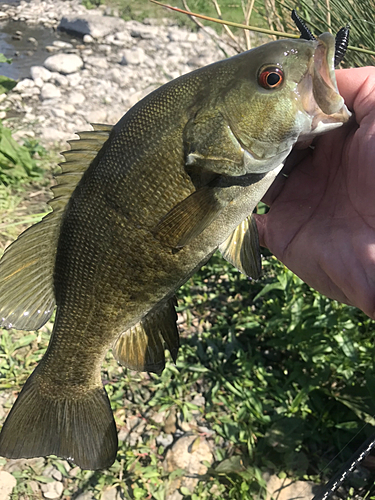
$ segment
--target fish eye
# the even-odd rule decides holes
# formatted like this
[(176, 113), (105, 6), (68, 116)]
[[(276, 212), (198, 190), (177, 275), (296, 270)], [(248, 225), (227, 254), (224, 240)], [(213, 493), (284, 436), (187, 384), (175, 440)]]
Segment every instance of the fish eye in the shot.
[(280, 86), (284, 79), (284, 73), (280, 68), (276, 67), (268, 67), (262, 69), (259, 74), (258, 78), (258, 82), (263, 88), (268, 89), (274, 89)]

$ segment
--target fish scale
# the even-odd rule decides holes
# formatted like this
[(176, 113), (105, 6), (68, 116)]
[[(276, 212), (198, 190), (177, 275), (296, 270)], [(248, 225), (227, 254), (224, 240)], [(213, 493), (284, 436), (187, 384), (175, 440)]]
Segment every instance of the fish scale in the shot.
[[(0, 263), (0, 326), (28, 329), (40, 328), (57, 308), (53, 331), (47, 352), (26, 383), (7, 418), (0, 435), (0, 455), (13, 458), (54, 455), (68, 458), (84, 469), (106, 468), (114, 462), (117, 451), (117, 434), (107, 394), (102, 385), (100, 369), (107, 351), (112, 345), (116, 360), (127, 368), (161, 373), (165, 364), (165, 346), (176, 362), (179, 345), (174, 296), (176, 290), (219, 249), (227, 260), (247, 275), (257, 278), (261, 271), (260, 248), (252, 212), (282, 167), (295, 142), (313, 136), (318, 125), (320, 132), (342, 125), (350, 116), (337, 89), (333, 69), (335, 39), (325, 33), (315, 40), (276, 41), (180, 77), (156, 90), (133, 107), (114, 127), (94, 124), (93, 131), (79, 133), (80, 140), (70, 142), (71, 150), (64, 153), (65, 158), (51, 204), (53, 212), (23, 234), (6, 251)], [(264, 88), (263, 71), (274, 76), (272, 88)], [(320, 72), (331, 77), (328, 83)]]

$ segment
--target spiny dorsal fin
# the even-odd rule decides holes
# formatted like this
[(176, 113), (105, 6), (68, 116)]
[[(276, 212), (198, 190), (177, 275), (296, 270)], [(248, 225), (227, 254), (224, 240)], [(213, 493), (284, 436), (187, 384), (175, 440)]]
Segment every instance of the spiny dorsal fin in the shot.
[(92, 135), (83, 139), (74, 141), (74, 150), (67, 152), (69, 160), (61, 164), (62, 173), (57, 176), (57, 185), (53, 187), (54, 197), (49, 203), (53, 210), (40, 222), (23, 232), (16, 241), (7, 248), (0, 262), (0, 327), (33, 330), (40, 328), (50, 317), (55, 306), (53, 274), (57, 244), (62, 216), (69, 200), (74, 190), (84, 173), (108, 138), (112, 127), (105, 125), (94, 125), (94, 131), (88, 132)]
[(149, 313), (137, 324), (120, 335), (116, 341), (113, 348), (113, 354), (116, 360), (125, 367), (138, 371), (146, 371), (160, 373), (164, 369), (165, 361), (163, 340), (166, 344), (175, 363), (176, 361), (179, 345), (179, 337), (176, 323), (177, 317), (175, 309), (175, 300), (173, 297), (156, 310)]
[(254, 218), (250, 216), (241, 222), (231, 234), (219, 247), (220, 250), (224, 258), (241, 272), (254, 279), (258, 279), (261, 274), (261, 260), (258, 233), (256, 224)]

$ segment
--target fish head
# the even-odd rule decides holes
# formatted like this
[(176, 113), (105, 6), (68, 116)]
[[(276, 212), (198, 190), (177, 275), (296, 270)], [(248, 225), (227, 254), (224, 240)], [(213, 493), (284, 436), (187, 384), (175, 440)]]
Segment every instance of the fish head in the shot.
[(324, 33), (315, 40), (280, 40), (269, 43), (232, 58), (232, 65), (237, 63), (238, 69), (234, 83), (223, 94), (223, 109), (230, 128), (244, 151), (244, 159), (247, 173), (262, 173), (270, 171), (282, 163), (296, 143), (308, 144), (316, 134), (320, 134), (340, 126), (348, 120), (351, 115), (338, 91), (334, 70), (335, 38), (329, 33)]

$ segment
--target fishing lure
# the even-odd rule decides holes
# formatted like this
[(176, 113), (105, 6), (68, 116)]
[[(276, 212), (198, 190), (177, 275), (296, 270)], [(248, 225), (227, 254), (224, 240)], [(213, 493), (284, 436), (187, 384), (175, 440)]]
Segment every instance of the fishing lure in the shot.
[[(335, 40), (335, 67), (337, 67), (342, 61), (345, 55), (349, 42), (349, 36), (350, 26), (348, 23), (346, 26), (340, 29), (336, 35)], [(301, 34), (301, 38), (307, 40), (315, 40), (316, 38), (309, 29), (304, 22), (298, 15), (295, 9), (293, 9), (291, 16)]]

